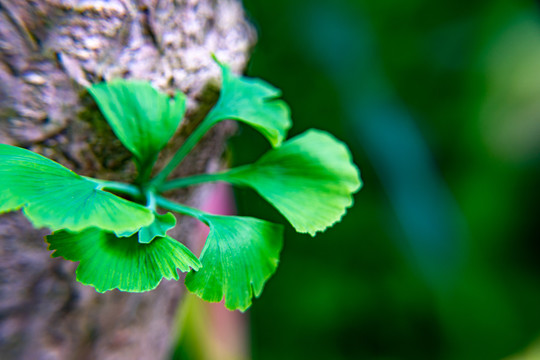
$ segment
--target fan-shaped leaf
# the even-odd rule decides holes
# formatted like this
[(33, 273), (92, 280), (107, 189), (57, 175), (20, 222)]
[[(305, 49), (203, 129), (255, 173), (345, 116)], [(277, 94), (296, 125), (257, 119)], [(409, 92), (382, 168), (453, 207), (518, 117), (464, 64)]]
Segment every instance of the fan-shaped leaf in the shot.
[(307, 232), (314, 236), (317, 231), (322, 231), (341, 219), (353, 202), (352, 194), (360, 189), (361, 183), (358, 170), (352, 162), (350, 153), (347, 147), (328, 133), (316, 130), (310, 130), (284, 143), (281, 147), (273, 149), (264, 155), (254, 164), (242, 167), (224, 174), (224, 180), (254, 188), (258, 193), (280, 211), (299, 232)]
[(190, 272), (186, 278), (186, 285), (189, 290), (205, 300), (212, 302), (218, 302), (224, 297), (226, 307), (231, 310), (237, 309), (244, 311), (251, 305), (252, 297), (260, 295), (265, 283), (276, 270), (283, 241), (283, 230), (281, 226), (254, 218), (210, 215), (204, 215), (202, 219), (210, 225), (210, 233), (207, 239), (200, 258), (203, 268), (197, 272)]
[(170, 99), (168, 95), (157, 90), (149, 83), (142, 81), (117, 79), (107, 83), (101, 83), (90, 86), (88, 90), (93, 97), (118, 138), (136, 157), (142, 166), (150, 166), (161, 149), (165, 146), (176, 130), (185, 112), (185, 96), (178, 91), (174, 99)]
[(220, 64), (222, 71), (222, 86), (220, 96), (218, 102), (209, 114), (207, 118), (215, 122), (226, 119), (234, 119), (248, 124), (254, 127), (265, 136), (274, 147), (279, 146), (286, 137), (288, 129), (292, 126), (289, 108), (285, 102), (277, 98), (282, 95), (280, 90), (260, 79), (242, 77), (234, 75), (227, 66)]
[(77, 231), (90, 227), (95, 227), (114, 232), (134, 232), (144, 226), (151, 224), (154, 219), (152, 212), (144, 207), (99, 189), (100, 185), (90, 180), (84, 178), (55, 162), (28, 150), (0, 143), (0, 213), (15, 210), (22, 208), (27, 218), (37, 227), (47, 226), (53, 230), (66, 229)]
[(139, 243), (149, 243), (156, 237), (162, 237), (166, 236), (167, 231), (173, 228), (176, 224), (176, 219), (171, 212), (162, 215), (155, 213), (155, 219), (153, 223), (146, 227), (141, 228), (138, 235), (138, 239)]
[(54, 250), (53, 257), (62, 257), (68, 260), (80, 262), (76, 270), (77, 280), (86, 285), (91, 285), (99, 292), (103, 292), (113, 289), (130, 292), (142, 292), (151, 290), (157, 287), (162, 278), (178, 280), (178, 269), (183, 272), (188, 272), (190, 267), (196, 271), (201, 267), (200, 262), (184, 245), (169, 237), (158, 237), (148, 244), (142, 244), (138, 242), (137, 236), (119, 238), (114, 235), (95, 228), (91, 228), (78, 233), (71, 233), (67, 231), (58, 231), (46, 237), (50, 250)]

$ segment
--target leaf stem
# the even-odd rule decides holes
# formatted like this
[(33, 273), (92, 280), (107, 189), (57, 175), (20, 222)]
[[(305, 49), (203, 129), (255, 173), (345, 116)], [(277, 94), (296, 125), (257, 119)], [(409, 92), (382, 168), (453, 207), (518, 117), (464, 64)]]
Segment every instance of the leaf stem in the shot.
[(136, 163), (138, 170), (138, 175), (136, 180), (135, 181), (136, 184), (138, 184), (143, 187), (148, 183), (151, 176), (151, 173), (154, 165), (157, 160), (158, 155), (157, 154), (154, 156), (145, 163), (141, 163), (137, 160), (136, 159)]
[(202, 183), (208, 182), (225, 181), (226, 179), (226, 173), (214, 173), (210, 174), (203, 174), (182, 178), (174, 179), (165, 183), (159, 187), (159, 191), (162, 192), (175, 189), (180, 188), (186, 187)]
[(131, 184), (120, 182), (97, 179), (89, 177), (84, 177), (86, 179), (96, 183), (99, 185), (99, 189), (109, 190), (128, 195), (135, 197), (141, 197), (141, 192), (137, 186)]
[(159, 188), (160, 186), (166, 179), (170, 174), (182, 161), (185, 157), (195, 146), (205, 134), (215, 123), (211, 115), (212, 111), (188, 138), (169, 162), (151, 181), (151, 183), (154, 187)]
[(160, 192), (186, 187), (202, 183), (211, 182), (223, 181), (232, 183), (236, 183), (232, 177), (231, 179), (231, 175), (245, 170), (250, 166), (254, 165), (246, 165), (220, 172), (208, 174), (202, 174), (181, 178), (171, 180), (161, 185), (158, 189), (159, 193)]
[(146, 206), (149, 209), (154, 212), (156, 209), (157, 202), (156, 199), (156, 194), (154, 191), (150, 190), (146, 190), (145, 194), (147, 203)]
[(206, 217), (207, 213), (197, 209), (172, 201), (160, 196), (155, 197), (157, 205), (165, 209), (178, 212), (179, 213), (187, 215), (194, 217), (203, 222), (207, 224)]

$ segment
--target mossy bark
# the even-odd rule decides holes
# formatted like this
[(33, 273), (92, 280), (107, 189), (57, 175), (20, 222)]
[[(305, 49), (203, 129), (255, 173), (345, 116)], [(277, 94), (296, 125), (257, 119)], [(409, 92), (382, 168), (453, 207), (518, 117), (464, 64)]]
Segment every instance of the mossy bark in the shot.
[[(22, 1), (0, 0), (0, 142), (26, 147), (55, 160), (83, 175), (126, 181), (133, 180), (136, 174), (128, 153), (115, 137), (84, 89), (87, 84), (117, 77), (147, 79), (165, 92), (180, 90), (188, 95), (188, 114), (171, 144), (157, 164), (162, 165), (205, 114), (216, 99), (220, 73), (211, 58), (211, 52), (238, 72), (245, 66), (249, 50), (254, 41), (254, 32), (246, 20), (240, 2), (236, 0), (47, 0)], [(163, 281), (155, 291), (141, 294), (130, 294), (113, 291), (101, 295), (75, 281), (75, 264), (61, 259), (52, 259), (43, 239), (47, 229), (35, 229), (19, 212), (0, 215), (0, 358), (6, 359), (161, 359), (166, 357), (171, 343), (171, 324), (184, 287), (182, 282)], [(186, 160), (177, 174), (183, 175), (204, 172), (218, 164), (226, 139), (234, 129), (233, 124), (223, 123), (212, 130)], [(173, 236), (187, 244), (195, 222), (179, 218), (179, 224)], [(197, 203), (197, 192), (184, 191), (177, 194), (178, 199), (193, 205)]]

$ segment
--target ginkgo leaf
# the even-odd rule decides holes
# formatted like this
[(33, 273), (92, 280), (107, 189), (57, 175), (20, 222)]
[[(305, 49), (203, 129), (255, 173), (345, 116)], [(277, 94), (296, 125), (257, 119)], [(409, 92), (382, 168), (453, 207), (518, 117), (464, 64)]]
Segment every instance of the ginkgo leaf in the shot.
[(216, 303), (225, 297), (225, 305), (228, 309), (245, 311), (251, 304), (253, 296), (258, 297), (262, 292), (265, 283), (276, 270), (279, 260), (279, 256), (283, 243), (283, 231), (282, 226), (254, 218), (210, 215), (206, 214), (200, 219), (207, 222), (210, 228), (210, 233), (207, 239), (201, 255), (202, 269), (197, 272), (190, 272), (186, 278), (186, 285), (189, 290), (205, 300)]
[(152, 87), (150, 83), (144, 81), (117, 79), (110, 82), (95, 84), (89, 87), (88, 90), (95, 100), (106, 119), (119, 139), (135, 156), (142, 166), (150, 166), (159, 152), (167, 143), (176, 131), (185, 111), (185, 94), (177, 92), (174, 99)]
[(155, 219), (153, 223), (148, 226), (141, 228), (138, 234), (138, 242), (144, 244), (149, 243), (156, 237), (163, 237), (166, 235), (167, 231), (175, 227), (176, 223), (176, 219), (174, 215), (170, 212), (165, 214), (159, 214), (155, 213)]
[(78, 233), (72, 233), (64, 230), (58, 231), (46, 237), (50, 250), (54, 250), (53, 257), (62, 257), (68, 260), (79, 262), (76, 272), (77, 280), (86, 285), (91, 285), (99, 292), (103, 292), (113, 289), (130, 292), (142, 292), (151, 290), (157, 287), (162, 278), (179, 280), (177, 269), (185, 273), (191, 268), (197, 271), (201, 265), (199, 261), (192, 252), (179, 242), (169, 237), (158, 237), (148, 244), (139, 243), (136, 235), (129, 237), (118, 238), (113, 234), (94, 228), (90, 228)]
[(281, 91), (264, 81), (256, 78), (248, 78), (234, 75), (226, 65), (219, 64), (222, 69), (222, 85), (219, 100), (206, 118), (210, 121), (215, 122), (226, 119), (234, 119), (248, 124), (252, 126), (262, 133), (274, 147), (279, 146), (286, 137), (288, 129), (292, 126), (289, 107), (284, 101), (277, 98), (281, 96)]
[(48, 227), (53, 230), (64, 229), (79, 231), (89, 227), (96, 227), (113, 232), (134, 232), (144, 226), (151, 224), (154, 219), (153, 213), (145, 207), (101, 190), (99, 184), (80, 176), (59, 164), (42, 156), (28, 150), (0, 143), (0, 213), (15, 210), (22, 208), (25, 215), (36, 227)]
[(149, 243), (156, 237), (162, 237), (166, 236), (167, 231), (173, 228), (176, 224), (176, 219), (172, 213), (168, 213), (161, 215), (154, 211), (154, 221), (150, 225), (140, 228), (138, 231), (128, 231), (120, 233), (116, 233), (116, 236), (123, 237), (128, 237), (133, 235), (137, 232), (138, 234), (138, 239), (139, 243)]
[(328, 133), (317, 130), (310, 130), (286, 142), (280, 147), (271, 150), (261, 157), (256, 163), (238, 168), (223, 174), (220, 179), (240, 185), (248, 186), (253, 188), (284, 215), (297, 231), (310, 233), (313, 237), (317, 231), (321, 231), (339, 221), (353, 202), (352, 194), (360, 189), (361, 183), (358, 170), (352, 162), (350, 153), (346, 145), (336, 139)]

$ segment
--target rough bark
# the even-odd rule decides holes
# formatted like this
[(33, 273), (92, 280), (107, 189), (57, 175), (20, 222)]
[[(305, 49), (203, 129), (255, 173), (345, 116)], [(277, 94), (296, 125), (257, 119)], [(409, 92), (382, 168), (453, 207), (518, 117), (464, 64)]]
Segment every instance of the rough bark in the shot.
[[(172, 92), (179, 89), (188, 95), (188, 115), (159, 165), (174, 151), (216, 100), (219, 69), (211, 59), (211, 52), (239, 72), (244, 66), (255, 35), (246, 20), (240, 2), (235, 0), (0, 0), (0, 142), (22, 146), (45, 155), (84, 175), (117, 180), (133, 180), (135, 171), (128, 154), (114, 135), (83, 88), (90, 83), (117, 77), (146, 79), (165, 91)], [(171, 325), (183, 287), (182, 282), (163, 281), (155, 291), (142, 294), (128, 294), (115, 291), (99, 294), (75, 281), (75, 264), (61, 259), (52, 259), (43, 239), (47, 229), (34, 229), (19, 212), (0, 215), (0, 358), (5, 359), (158, 359), (166, 357), (171, 341)], [(218, 165), (226, 137), (235, 129), (231, 124), (224, 123), (214, 128), (182, 165), (181, 174), (203, 172)], [(180, 218), (174, 237), (187, 243), (195, 222)], [(176, 195), (185, 202), (196, 204), (197, 193), (185, 191)]]

